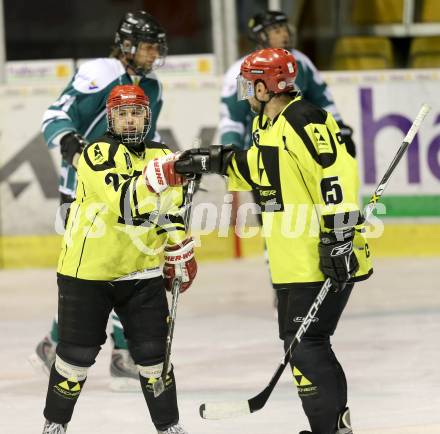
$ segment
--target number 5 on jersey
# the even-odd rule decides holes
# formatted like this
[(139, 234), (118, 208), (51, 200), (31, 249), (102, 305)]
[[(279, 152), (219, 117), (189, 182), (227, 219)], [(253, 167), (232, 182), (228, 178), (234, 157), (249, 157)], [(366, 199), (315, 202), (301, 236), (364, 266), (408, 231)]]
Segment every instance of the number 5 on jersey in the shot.
[(326, 205), (335, 204), (340, 204), (343, 200), (343, 194), (341, 186), (340, 187), (338, 176), (331, 177), (327, 177), (322, 179), (320, 184), (322, 196), (324, 201)]

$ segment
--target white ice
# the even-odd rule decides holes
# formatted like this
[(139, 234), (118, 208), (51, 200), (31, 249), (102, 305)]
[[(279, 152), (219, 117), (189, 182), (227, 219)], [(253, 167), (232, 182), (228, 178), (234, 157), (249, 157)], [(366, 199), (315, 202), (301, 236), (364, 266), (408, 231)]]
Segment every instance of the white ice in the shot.
[[(196, 283), (179, 301), (173, 356), (178, 387), (182, 422), (190, 434), (228, 433), (251, 434), (295, 434), (308, 427), (288, 369), (265, 407), (258, 413), (236, 419), (209, 421), (199, 418), (198, 407), (202, 402), (247, 399), (260, 391), (267, 383), (282, 357), (282, 346), (277, 337), (277, 325), (272, 306), (272, 294), (264, 261), (260, 258), (214, 263), (202, 263)], [(357, 285), (333, 341), (335, 350), (346, 372), (349, 385), (349, 401), (355, 434), (440, 434), (440, 258), (422, 259), (381, 259), (375, 261), (375, 273), (369, 281)], [(2, 337), (0, 379), (0, 433), (30, 434), (42, 432), (42, 414), (48, 378), (34, 372), (27, 359), (37, 342), (47, 333), (56, 305), (55, 270), (0, 271), (0, 329)], [(96, 364), (90, 369), (88, 381), (76, 407), (68, 433), (125, 434), (155, 433), (141, 393), (111, 393), (108, 388), (109, 344), (105, 344)]]

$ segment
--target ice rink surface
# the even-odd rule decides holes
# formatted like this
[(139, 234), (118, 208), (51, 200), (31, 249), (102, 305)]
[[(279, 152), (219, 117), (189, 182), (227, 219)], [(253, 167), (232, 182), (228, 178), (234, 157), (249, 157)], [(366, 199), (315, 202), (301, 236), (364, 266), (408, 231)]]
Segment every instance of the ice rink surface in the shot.
[[(190, 434), (226, 433), (231, 434), (295, 434), (308, 427), (288, 369), (265, 408), (259, 412), (242, 418), (217, 421), (203, 421), (198, 414), (199, 405), (206, 401), (250, 398), (266, 385), (283, 355), (281, 342), (277, 339), (277, 325), (272, 306), (272, 294), (264, 261), (260, 258), (201, 264), (197, 280), (193, 287), (180, 298), (175, 335), (173, 358), (177, 380), (182, 422)], [(356, 286), (333, 341), (335, 351), (345, 370), (349, 384), (349, 401), (355, 434), (440, 434), (440, 258), (421, 259), (380, 259), (375, 261), (375, 273), (369, 280)], [(0, 380), (0, 433), (41, 434), (43, 421), (42, 412), (48, 379), (33, 370), (26, 359), (37, 343), (47, 332), (56, 306), (56, 284), (54, 270), (0, 271), (0, 328), (2, 338)], [(95, 366), (90, 369), (87, 383), (77, 405), (68, 433), (143, 434), (156, 432), (150, 421), (141, 393), (112, 393), (108, 389), (110, 345), (106, 343)]]

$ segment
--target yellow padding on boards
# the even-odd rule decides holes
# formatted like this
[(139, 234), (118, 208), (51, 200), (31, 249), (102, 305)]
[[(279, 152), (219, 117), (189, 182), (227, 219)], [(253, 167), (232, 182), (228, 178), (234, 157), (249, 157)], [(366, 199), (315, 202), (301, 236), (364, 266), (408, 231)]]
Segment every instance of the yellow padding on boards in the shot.
[[(397, 224), (385, 223), (385, 230), (381, 238), (370, 238), (369, 243), (374, 257), (393, 257), (440, 256), (440, 224)], [(0, 237), (0, 268), (27, 268), (52, 267), (56, 266), (61, 244), (61, 237), (56, 235), (48, 235), (44, 236), (8, 236)], [(234, 239), (230, 230), (228, 237), (218, 237), (216, 233), (200, 236), (200, 246), (195, 249), (198, 262), (228, 259), (234, 257)], [(241, 239), (241, 251), (243, 257), (255, 256), (263, 253), (263, 241), (258, 230), (258, 235), (248, 238)]]

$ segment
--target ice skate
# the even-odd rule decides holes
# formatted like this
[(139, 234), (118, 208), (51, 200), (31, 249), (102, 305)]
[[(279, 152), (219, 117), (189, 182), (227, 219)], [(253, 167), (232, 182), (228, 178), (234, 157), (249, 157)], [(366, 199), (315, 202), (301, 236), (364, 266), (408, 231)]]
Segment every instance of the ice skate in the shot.
[(139, 374), (135, 364), (129, 353), (129, 351), (124, 349), (113, 349), (112, 352), (110, 366), (110, 372), (111, 376), (110, 389), (116, 392), (134, 392), (141, 391), (139, 379)]
[(350, 411), (348, 407), (346, 407), (343, 412), (339, 415), (338, 420), (338, 424), (336, 434), (353, 434), (352, 427), (351, 429)]
[(56, 352), (56, 346), (50, 338), (46, 336), (43, 340), (39, 342), (33, 354), (29, 356), (28, 361), (33, 365), (36, 370), (42, 370), (45, 374), (49, 375), (52, 366), (55, 360)]
[(182, 427), (180, 423), (178, 423), (170, 427), (164, 431), (159, 431), (158, 429), (158, 434), (188, 434), (186, 430)]
[(67, 424), (61, 425), (63, 424), (54, 423), (46, 420), (43, 430), (43, 434), (65, 434), (67, 429)]

